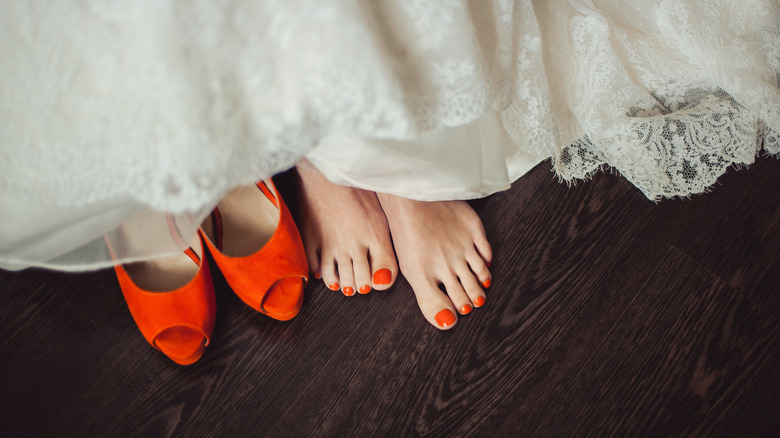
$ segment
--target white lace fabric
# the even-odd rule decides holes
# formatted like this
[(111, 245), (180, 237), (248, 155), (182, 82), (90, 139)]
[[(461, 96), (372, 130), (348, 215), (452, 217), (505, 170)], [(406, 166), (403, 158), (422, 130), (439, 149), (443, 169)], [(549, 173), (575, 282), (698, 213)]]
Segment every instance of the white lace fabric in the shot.
[[(60, 2), (0, 0), (0, 193), (0, 205), (18, 210), (24, 238), (17, 236), (19, 226), (0, 227), (0, 266), (38, 265), (63, 269), (86, 269), (115, 263), (93, 242), (140, 217), (163, 236), (166, 212), (187, 220), (187, 235), (229, 189), (274, 175), (309, 154), (328, 176), (343, 183), (428, 200), (483, 196), (509, 186), (535, 159), (549, 157), (559, 178), (572, 182), (610, 165), (652, 199), (705, 192), (730, 165), (751, 163), (759, 150), (780, 154), (780, 3), (775, 0), (648, 0), (428, 1), (422, 0), (328, 1), (78, 1)], [(31, 227), (20, 204), (46, 207), (47, 218), (39, 228)], [(158, 255), (165, 251), (156, 248), (133, 255), (128, 260)], [(88, 210), (90, 219), (56, 212)], [(63, 224), (75, 230), (85, 228), (64, 240)], [(473, 129), (454, 139), (452, 129)], [(75, 223), (60, 224), (59, 215)]]

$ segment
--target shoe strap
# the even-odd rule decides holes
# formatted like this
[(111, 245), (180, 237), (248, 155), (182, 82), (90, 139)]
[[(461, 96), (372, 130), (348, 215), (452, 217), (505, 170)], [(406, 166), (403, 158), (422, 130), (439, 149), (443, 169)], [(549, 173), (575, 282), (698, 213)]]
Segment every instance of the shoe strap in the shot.
[[(201, 260), (193, 248), (188, 245), (183, 239), (180, 231), (172, 215), (170, 214), (166, 214), (166, 218), (169, 232), (176, 245), (180, 247), (187, 247), (183, 251), (192, 261), (200, 266)], [(104, 235), (104, 239), (108, 250), (111, 257), (114, 262), (125, 256), (126, 252), (125, 245), (125, 237), (124, 228), (121, 224), (117, 229), (119, 237), (116, 242), (118, 247), (116, 251), (115, 251), (107, 234)]]
[[(211, 220), (214, 237), (214, 245), (219, 251), (223, 251), (223, 223), (221, 213), (218, 206), (216, 206), (211, 213)], [(255, 184), (277, 209), (279, 208), (277, 198), (263, 180)]]
[(197, 265), (201, 265), (201, 259), (193, 249), (184, 240), (172, 214), (168, 213), (166, 216), (168, 226), (170, 234), (177, 246), (181, 247), (179, 248), (186, 247), (184, 253), (194, 261)]
[[(279, 207), (278, 202), (276, 197), (264, 181), (260, 180), (262, 181), (257, 182), (256, 185), (272, 203), (278, 210)], [(275, 185), (273, 189), (276, 189)]]
[[(214, 236), (214, 246), (221, 252), (223, 249), (223, 223), (221, 213), (218, 206), (215, 206), (210, 216), (211, 219), (212, 229)], [(277, 208), (279, 208), (278, 202), (276, 197), (263, 180), (255, 184), (272, 203)]]
[(223, 225), (221, 213), (218, 207), (215, 207), (212, 212), (211, 215), (212, 230), (214, 234), (214, 244), (216, 248), (220, 251), (222, 251), (223, 245)]

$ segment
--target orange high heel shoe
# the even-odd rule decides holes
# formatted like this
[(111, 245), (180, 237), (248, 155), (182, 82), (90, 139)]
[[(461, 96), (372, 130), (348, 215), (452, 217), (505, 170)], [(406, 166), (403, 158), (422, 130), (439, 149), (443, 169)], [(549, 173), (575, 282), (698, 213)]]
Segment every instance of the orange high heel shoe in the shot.
[[(155, 348), (180, 365), (189, 365), (199, 360), (210, 342), (215, 323), (216, 309), (216, 301), (214, 288), (208, 263), (196, 254), (192, 248), (188, 248), (182, 254), (149, 262), (131, 263), (126, 267), (121, 264), (115, 265), (115, 271), (122, 291), (132, 316), (145, 339)], [(178, 236), (173, 220), (169, 215), (169, 227), (172, 231), (172, 235)], [(113, 258), (117, 259), (109, 242), (108, 247)], [(202, 241), (200, 248), (203, 254)]]
[(200, 227), (201, 236), (214, 260), (230, 286), (239, 298), (252, 308), (277, 320), (286, 321), (296, 316), (302, 307), (304, 286), (308, 280), (308, 267), (300, 234), (284, 201), (278, 194), (273, 182), (269, 180), (273, 193), (263, 181), (251, 186), (240, 187), (228, 193), (213, 211), (211, 227)]

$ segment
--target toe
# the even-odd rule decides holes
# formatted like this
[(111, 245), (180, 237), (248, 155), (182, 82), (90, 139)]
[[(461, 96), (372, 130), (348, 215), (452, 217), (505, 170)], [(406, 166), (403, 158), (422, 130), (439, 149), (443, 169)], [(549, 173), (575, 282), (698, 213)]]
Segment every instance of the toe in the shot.
[(493, 258), (492, 248), (487, 239), (483, 230), (482, 232), (477, 234), (474, 239), (474, 245), (476, 250), (486, 265), (490, 264)]
[(398, 265), (389, 231), (385, 235), (381, 236), (378, 241), (369, 247), (369, 259), (372, 287), (377, 290), (385, 290), (391, 287), (394, 283), (397, 277), (398, 271)]
[[(470, 313), (472, 309), (472, 302), (466, 291), (466, 287), (472, 287), (477, 284), (473, 277), (469, 272), (469, 276), (466, 276), (464, 280), (458, 281), (459, 279), (453, 276), (449, 277), (443, 282), (446, 292), (455, 308), (458, 309), (458, 312), (463, 315)], [(468, 277), (472, 277), (470, 281)], [(466, 284), (462, 284), (465, 280)]]
[(335, 261), (331, 256), (326, 256), (321, 259), (322, 263), (320, 267), (320, 271), (322, 279), (325, 285), (331, 290), (335, 291), (340, 289), (339, 276), (336, 269)]
[(372, 282), (370, 266), (368, 260), (367, 251), (363, 251), (353, 255), (352, 261), (355, 283), (358, 293), (362, 294), (366, 294), (370, 292)]
[(353, 296), (356, 291), (353, 263), (352, 258), (346, 254), (341, 254), (338, 259), (338, 272), (340, 283), (342, 293), (346, 296)]
[(374, 289), (379, 290), (385, 290), (391, 287), (394, 283), (397, 276), (397, 269), (393, 269), (380, 265), (380, 267), (374, 268), (372, 276), (372, 284)]
[(371, 257), (370, 261), (371, 283), (374, 289), (379, 290), (385, 290), (390, 288), (394, 283), (397, 277), (398, 271), (397, 261), (393, 252), (378, 251), (369, 253)]
[(307, 248), (305, 249), (307, 261), (310, 271), (315, 279), (321, 279), (321, 270), (319, 252), (317, 248), (313, 248), (311, 249)]
[(451, 328), (457, 321), (457, 318), (454, 312), (448, 308), (444, 308), (437, 312), (434, 318), (435, 319), (437, 328), (444, 330)]
[(470, 270), (476, 278), (479, 284), (484, 288), (488, 288), (493, 280), (487, 262), (478, 254), (474, 254), (468, 257), (468, 263)]
[(415, 293), (419, 307), (426, 320), (435, 327), (441, 330), (446, 330), (452, 328), (457, 322), (457, 313), (449, 297), (439, 289), (437, 285), (434, 281), (426, 279), (421, 281), (409, 281)]
[[(478, 280), (472, 272), (466, 269), (458, 273), (459, 277), (459, 282), (467, 297), (468, 303), (463, 304), (458, 307), (462, 314), (468, 314), (472, 309), (472, 307), (480, 307), (481, 305), (477, 305), (478, 302), (484, 303), (484, 298), (485, 294)], [(459, 306), (460, 302), (456, 302), (453, 297), (453, 303)]]

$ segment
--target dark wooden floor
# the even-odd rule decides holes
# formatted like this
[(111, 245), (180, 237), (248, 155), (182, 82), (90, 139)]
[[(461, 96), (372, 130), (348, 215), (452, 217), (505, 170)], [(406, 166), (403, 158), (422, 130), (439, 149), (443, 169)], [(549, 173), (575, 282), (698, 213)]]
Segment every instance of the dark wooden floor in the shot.
[(780, 161), (763, 157), (748, 170), (728, 172), (710, 194), (653, 204), (623, 179), (605, 172), (570, 189), (556, 181), (545, 162), (516, 183), (512, 189), (475, 203), (494, 246), (493, 282), (486, 305), (463, 318), (449, 333), (436, 331), (420, 316), (409, 287), (402, 279), (391, 291), (347, 298), (329, 291), (318, 282), (310, 283), (301, 316), (283, 324), (254, 313), (231, 294), (221, 278), (217, 280), (218, 317), (213, 344), (198, 364), (180, 368), (147, 345), (133, 323), (111, 271), (76, 275), (39, 271), (0, 274), (0, 436), (543, 436), (780, 436)]

